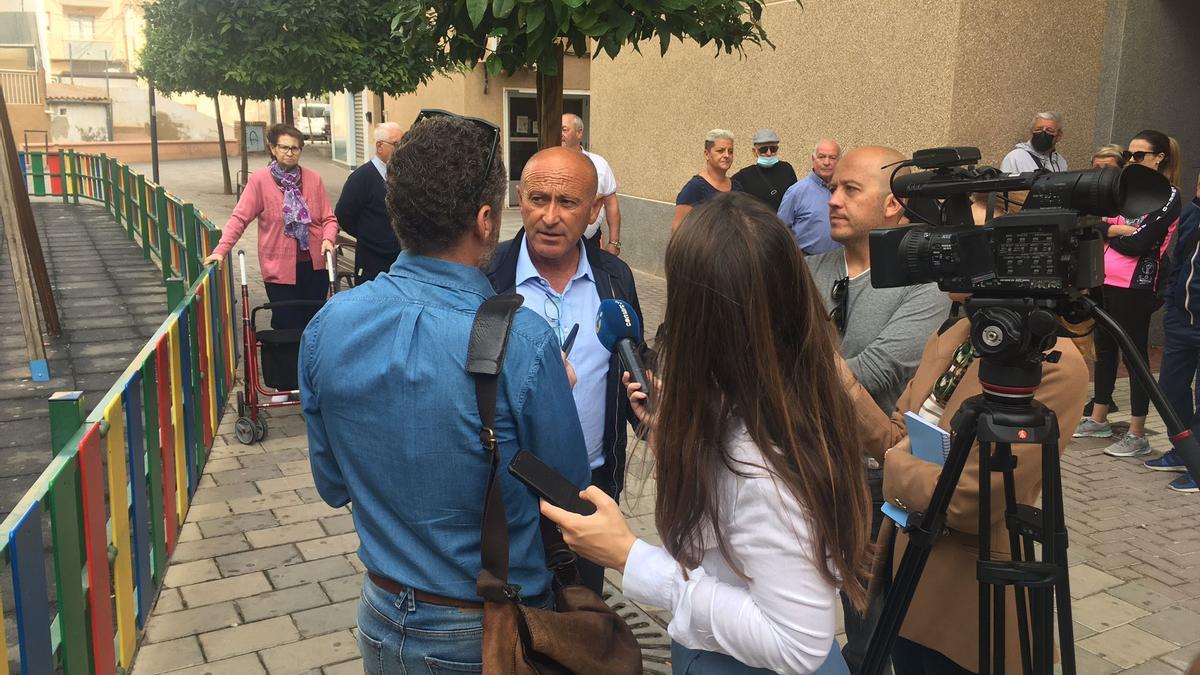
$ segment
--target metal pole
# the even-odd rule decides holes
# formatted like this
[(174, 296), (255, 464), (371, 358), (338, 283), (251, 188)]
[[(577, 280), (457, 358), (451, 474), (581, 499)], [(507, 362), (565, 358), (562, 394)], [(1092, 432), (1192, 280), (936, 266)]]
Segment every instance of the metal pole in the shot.
[(155, 184), (160, 184), (159, 167), (158, 135), (156, 115), (155, 90), (152, 85), (149, 89), (150, 136), (151, 146), (152, 177)]

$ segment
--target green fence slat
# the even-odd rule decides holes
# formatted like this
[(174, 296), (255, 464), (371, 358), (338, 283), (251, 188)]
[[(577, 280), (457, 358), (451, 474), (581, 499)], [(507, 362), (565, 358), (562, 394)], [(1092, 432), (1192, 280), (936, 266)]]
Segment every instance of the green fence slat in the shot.
[(166, 570), (167, 562), (165, 548), (165, 519), (163, 489), (162, 462), (160, 440), (156, 362), (152, 351), (152, 356), (145, 359), (142, 366), (142, 379), (145, 446), (148, 474), (151, 533), (151, 562), (153, 582), (156, 588), (162, 583)]
[(45, 177), (46, 166), (45, 155), (42, 153), (31, 153), (31, 161), (30, 163), (34, 196), (46, 196), (46, 175)]
[(79, 524), (82, 522), (77, 457), (71, 456), (52, 480), (49, 491), (53, 544), (55, 580), (58, 602), (60, 641), (64, 670), (67, 675), (91, 673), (90, 654), (90, 632), (87, 626), (82, 578), (83, 562), (81, 552), (83, 548)]

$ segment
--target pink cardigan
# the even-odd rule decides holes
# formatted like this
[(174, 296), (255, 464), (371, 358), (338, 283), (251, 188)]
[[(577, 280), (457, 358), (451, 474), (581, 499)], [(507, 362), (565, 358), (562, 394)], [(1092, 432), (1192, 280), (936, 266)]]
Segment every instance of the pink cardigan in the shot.
[[(284, 235), (282, 216), (283, 193), (272, 177), (269, 167), (264, 167), (252, 173), (234, 210), (222, 230), (222, 237), (213, 252), (226, 256), (240, 238), (251, 220), (258, 219), (258, 253), (263, 282), (283, 284), (296, 284), (297, 241)], [(321, 270), (326, 267), (320, 251), (320, 241), (325, 240), (336, 242), (339, 227), (329, 203), (321, 176), (314, 171), (301, 167), (301, 190), (313, 220), (309, 228), (309, 245), (314, 269)]]

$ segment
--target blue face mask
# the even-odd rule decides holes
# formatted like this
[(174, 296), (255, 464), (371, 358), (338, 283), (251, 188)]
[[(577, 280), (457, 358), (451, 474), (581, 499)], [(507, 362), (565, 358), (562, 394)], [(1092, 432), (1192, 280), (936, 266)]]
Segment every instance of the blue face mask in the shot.
[(757, 164), (762, 167), (767, 168), (774, 166), (779, 160), (778, 157), (773, 155), (774, 156), (761, 156), (757, 158)]

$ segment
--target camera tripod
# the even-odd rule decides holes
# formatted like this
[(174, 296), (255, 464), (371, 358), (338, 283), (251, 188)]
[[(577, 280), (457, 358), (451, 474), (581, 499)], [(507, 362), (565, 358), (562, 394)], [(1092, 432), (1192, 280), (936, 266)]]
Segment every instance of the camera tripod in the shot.
[[(1044, 353), (1054, 345), (1061, 315), (1076, 323), (1089, 316), (1111, 333), (1127, 356), (1131, 371), (1147, 388), (1170, 433), (1170, 439), (1194, 475), (1200, 475), (1200, 446), (1180, 421), (1124, 331), (1090, 299), (1021, 299), (971, 298), (965, 305), (972, 322), (971, 342), (980, 359), (979, 376), (984, 393), (966, 400), (952, 419), (953, 438), (950, 452), (925, 513), (912, 515), (906, 531), (910, 539), (870, 641), (860, 675), (878, 675), (887, 662), (933, 545), (946, 527), (946, 513), (975, 441), (979, 441), (979, 558), (976, 571), (979, 582), (979, 673), (1005, 673), (1006, 588), (1013, 587), (1022, 672), (1027, 674), (1053, 672), (1055, 611), (1057, 607), (1062, 673), (1074, 675), (1075, 667), (1067, 559), (1067, 534), (1063, 509), (1058, 445), (1060, 430), (1054, 412), (1034, 399), (1044, 361), (1057, 362), (1059, 352)], [(1040, 444), (1042, 508), (1017, 503), (1013, 472), (1018, 459), (1012, 454), (1012, 444)], [(1007, 529), (1011, 559), (993, 559), (991, 534), (992, 523), (991, 474), (1001, 473), (1004, 495), (1004, 523)], [(1041, 544), (1041, 559), (1035, 545)]]

